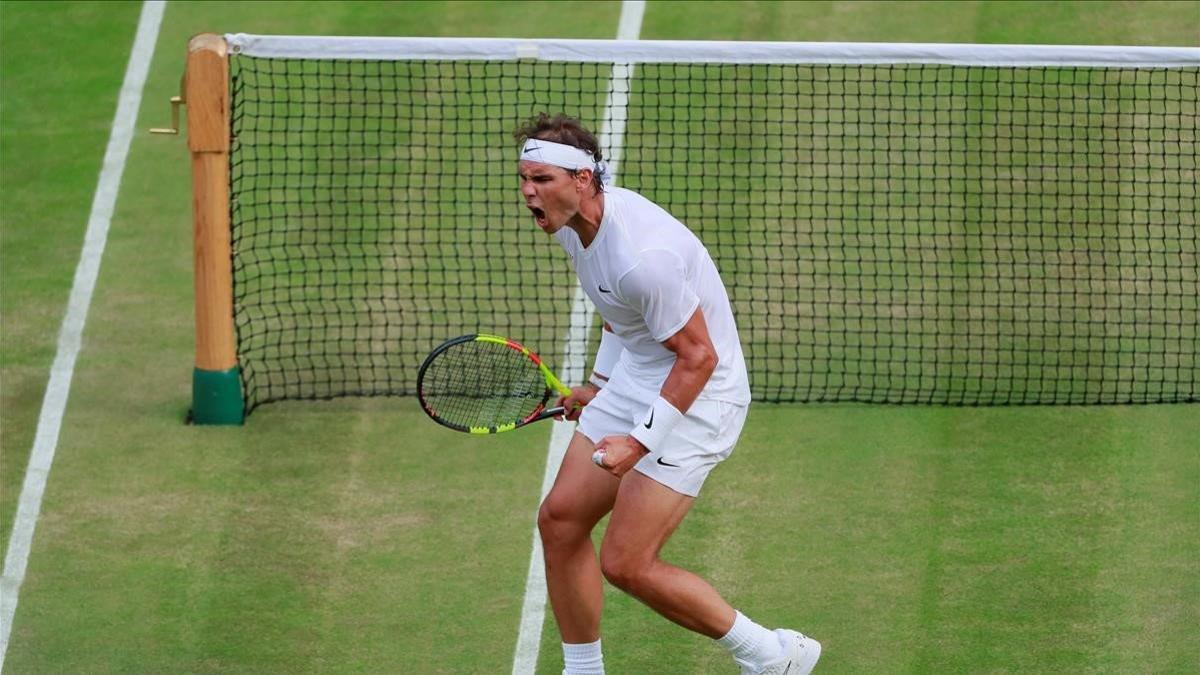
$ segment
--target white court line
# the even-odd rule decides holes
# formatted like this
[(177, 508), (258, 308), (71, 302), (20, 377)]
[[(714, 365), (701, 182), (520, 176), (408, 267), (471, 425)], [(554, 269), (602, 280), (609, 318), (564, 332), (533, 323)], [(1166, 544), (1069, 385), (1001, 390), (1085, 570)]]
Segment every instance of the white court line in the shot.
[(91, 210), (81, 254), (59, 336), (56, 355), (52, 365), (6, 555), (0, 585), (0, 671), (3, 667), (11, 633), (14, 616), (45, 488), (55, 453), (83, 331), (95, 285), (145, 83), (165, 8), (166, 0), (148, 0), (143, 6)]
[[(532, 675), (536, 669), (546, 606), (547, 594), (541, 539), (535, 523), (520, 624), (512, 671), (512, 675)], [(608, 98), (598, 140), (601, 146), (609, 151), (608, 166), (616, 180), (626, 124), (629, 85), (633, 72), (633, 64), (614, 64), (608, 91)], [(560, 379), (565, 382), (582, 382), (586, 360), (586, 347), (594, 309), (581, 286), (577, 285), (572, 303), (570, 323)], [(552, 485), (574, 431), (575, 422), (555, 422), (549, 446), (540, 499), (545, 498)], [(645, 9), (645, 0), (623, 0), (616, 39), (638, 40)]]

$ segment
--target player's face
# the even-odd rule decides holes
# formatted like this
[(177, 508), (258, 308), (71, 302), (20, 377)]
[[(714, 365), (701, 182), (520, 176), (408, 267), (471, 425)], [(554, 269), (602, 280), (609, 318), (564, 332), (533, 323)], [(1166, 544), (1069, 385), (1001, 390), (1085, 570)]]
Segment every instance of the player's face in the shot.
[(521, 190), (526, 206), (533, 213), (536, 223), (545, 233), (552, 234), (556, 232), (578, 213), (580, 197), (576, 179), (565, 169), (557, 166), (529, 161), (521, 161), (519, 171)]

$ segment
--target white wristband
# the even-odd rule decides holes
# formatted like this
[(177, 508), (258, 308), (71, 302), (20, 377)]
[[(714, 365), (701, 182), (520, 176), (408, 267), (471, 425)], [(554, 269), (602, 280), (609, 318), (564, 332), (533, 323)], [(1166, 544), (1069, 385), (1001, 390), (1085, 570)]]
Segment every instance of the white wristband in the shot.
[(610, 331), (602, 329), (602, 335), (594, 363), (593, 372), (601, 378), (593, 377), (589, 380), (598, 386), (603, 387), (607, 380), (611, 376), (624, 348), (620, 338)]
[(684, 415), (660, 395), (653, 403), (646, 413), (642, 421), (633, 428), (629, 435), (639, 441), (645, 447), (652, 452), (660, 448)]

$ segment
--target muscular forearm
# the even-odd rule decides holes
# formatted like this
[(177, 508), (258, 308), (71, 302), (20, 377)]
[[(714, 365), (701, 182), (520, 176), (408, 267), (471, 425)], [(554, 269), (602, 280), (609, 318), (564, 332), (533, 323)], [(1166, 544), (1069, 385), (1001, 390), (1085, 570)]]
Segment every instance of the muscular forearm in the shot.
[(717, 355), (710, 349), (694, 349), (677, 355), (677, 359), (663, 385), (660, 395), (682, 413), (686, 413), (707, 383), (717, 364)]
[[(639, 458), (647, 452), (656, 450), (697, 398), (711, 376), (717, 363), (716, 352), (709, 346), (693, 345), (688, 348), (676, 351), (677, 358), (660, 392), (660, 398), (652, 404), (647, 416), (642, 423), (635, 426), (626, 440), (634, 450), (632, 456)], [(613, 465), (617, 471), (628, 467)], [(654, 427), (656, 412), (658, 422)]]
[(605, 463), (602, 455), (597, 462), (619, 477), (646, 453), (658, 450), (707, 384), (718, 363), (717, 354), (709, 336), (702, 312), (698, 308), (685, 325), (674, 335), (662, 343), (676, 355), (676, 359), (661, 389), (659, 398), (654, 401), (643, 419), (625, 436), (617, 440), (605, 438), (597, 447), (605, 457), (610, 451), (614, 453), (613, 461)]
[(660, 396), (682, 413), (686, 413), (705, 386), (715, 369), (718, 362), (717, 353), (710, 339), (702, 311), (698, 308), (679, 332), (662, 343), (676, 355), (676, 360), (661, 389)]

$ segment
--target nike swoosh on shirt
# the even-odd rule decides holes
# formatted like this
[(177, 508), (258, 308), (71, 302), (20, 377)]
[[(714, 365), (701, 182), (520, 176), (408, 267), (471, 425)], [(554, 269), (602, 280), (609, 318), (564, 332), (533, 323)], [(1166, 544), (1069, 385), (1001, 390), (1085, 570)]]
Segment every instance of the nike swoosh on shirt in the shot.
[(669, 463), (665, 462), (662, 458), (657, 458), (657, 464), (666, 467), (679, 468), (679, 465)]
[(644, 423), (644, 427), (651, 430), (654, 416), (654, 410), (651, 410), (650, 417), (648, 421)]

